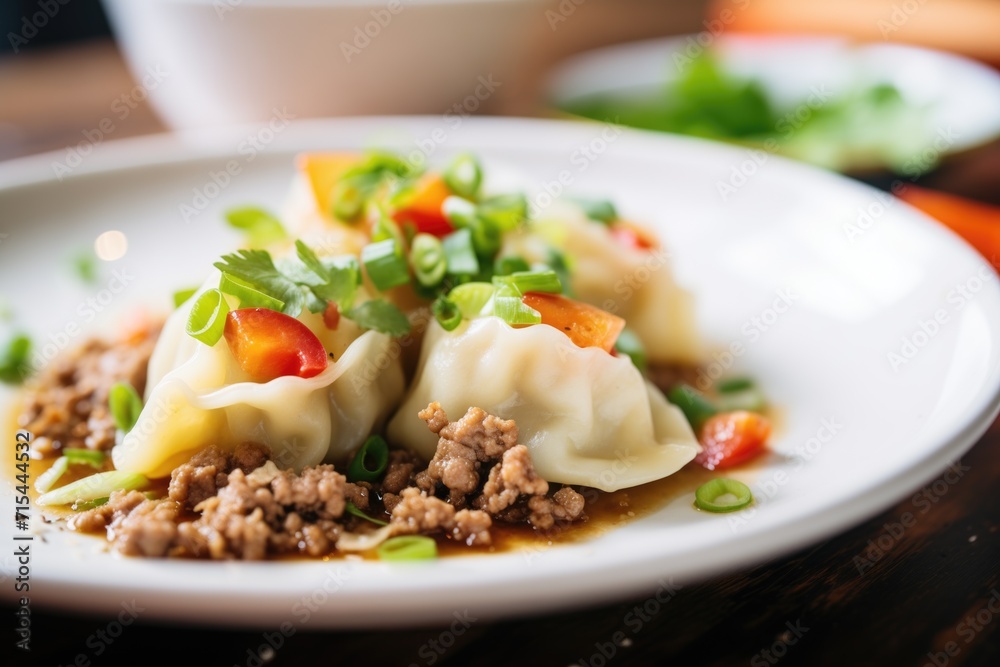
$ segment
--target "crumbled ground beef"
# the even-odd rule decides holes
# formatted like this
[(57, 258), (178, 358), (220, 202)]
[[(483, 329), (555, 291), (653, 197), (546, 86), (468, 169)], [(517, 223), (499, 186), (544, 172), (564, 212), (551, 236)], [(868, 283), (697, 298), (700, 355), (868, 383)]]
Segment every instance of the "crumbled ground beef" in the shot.
[(51, 361), (29, 385), (23, 410), (19, 418), (19, 427), (33, 432), (33, 452), (42, 456), (57, 456), (62, 448), (85, 448), (102, 451), (108, 450), (114, 445), (116, 428), (107, 405), (108, 392), (115, 383), (122, 381), (130, 383), (141, 395), (145, 390), (147, 368), (159, 328), (149, 328), (122, 344), (99, 340), (91, 340), (70, 352)]
[(537, 529), (550, 530), (558, 522), (571, 522), (583, 518), (584, 498), (570, 487), (562, 487), (549, 496), (550, 486), (534, 469), (529, 450), (517, 442), (517, 425), (472, 407), (458, 422), (451, 422), (436, 402), (419, 414), (440, 437), (437, 451), (426, 469), (420, 470), (420, 460), (408, 452), (393, 451), (382, 483), (351, 483), (330, 464), (307, 467), (300, 473), (276, 468), (265, 447), (247, 442), (228, 453), (210, 446), (173, 472), (167, 498), (151, 500), (136, 491), (113, 493), (107, 504), (74, 516), (70, 527), (86, 531), (105, 531), (116, 549), (128, 555), (258, 560), (277, 555), (299, 553), (317, 558), (332, 553), (343, 534), (373, 529), (373, 525), (347, 511), (348, 502), (372, 518), (387, 518), (391, 535), (440, 534), (472, 547), (492, 544), (490, 529), (495, 521), (528, 522)]

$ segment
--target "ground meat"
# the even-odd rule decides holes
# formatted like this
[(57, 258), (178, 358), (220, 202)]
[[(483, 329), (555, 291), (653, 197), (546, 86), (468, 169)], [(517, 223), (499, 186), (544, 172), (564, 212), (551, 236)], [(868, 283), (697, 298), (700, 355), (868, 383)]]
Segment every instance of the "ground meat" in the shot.
[(85, 448), (104, 451), (114, 446), (116, 429), (107, 405), (108, 391), (118, 381), (129, 382), (141, 395), (145, 389), (147, 366), (158, 332), (158, 328), (151, 328), (121, 344), (92, 339), (64, 356), (56, 357), (28, 386), (24, 408), (18, 420), (18, 425), (34, 434), (33, 451), (42, 456), (56, 456), (62, 448)]
[(481, 494), (474, 501), (474, 506), (496, 515), (515, 504), (521, 495), (544, 495), (548, 493), (549, 487), (548, 483), (536, 474), (528, 449), (523, 445), (518, 445), (504, 452), (501, 462), (493, 467)]
[(490, 516), (484, 512), (477, 510), (456, 510), (454, 506), (433, 496), (429, 496), (415, 487), (402, 490), (399, 503), (393, 508), (390, 525), (394, 527), (394, 534), (415, 534), (443, 532), (460, 542), (470, 545), (488, 545), (492, 542), (489, 530), (492, 524)]
[(529, 521), (535, 527), (541, 530), (549, 530), (558, 522), (566, 523), (576, 521), (582, 518), (585, 505), (585, 500), (582, 495), (570, 487), (564, 486), (550, 497), (543, 495), (536, 495), (528, 500), (528, 507), (530, 511)]
[(512, 420), (503, 420), (476, 407), (471, 407), (459, 421), (448, 423), (446, 414), (437, 402), (433, 402), (417, 415), (427, 423), (429, 430), (439, 435), (439, 443), (426, 471), (417, 475), (416, 480), (418, 487), (431, 494), (439, 483), (449, 490), (450, 502), (457, 507), (466, 505), (466, 496), (476, 491), (480, 481), (480, 471), (484, 464), (497, 462), (504, 452), (517, 444), (518, 433), (516, 425)]
[(169, 497), (188, 509), (192, 509), (206, 499), (216, 495), (218, 489), (226, 486), (229, 472), (238, 468), (247, 474), (263, 465), (268, 460), (269, 452), (268, 448), (260, 444), (247, 442), (239, 444), (230, 454), (212, 445), (196, 454), (189, 462), (181, 465), (172, 472), (169, 487)]
[(70, 519), (69, 524), (72, 529), (90, 532), (106, 529), (109, 538), (117, 550), (127, 555), (154, 557), (166, 556), (175, 544), (178, 532), (178, 516), (182, 507), (171, 499), (149, 500), (143, 493), (136, 491), (114, 491), (104, 505), (83, 512)]

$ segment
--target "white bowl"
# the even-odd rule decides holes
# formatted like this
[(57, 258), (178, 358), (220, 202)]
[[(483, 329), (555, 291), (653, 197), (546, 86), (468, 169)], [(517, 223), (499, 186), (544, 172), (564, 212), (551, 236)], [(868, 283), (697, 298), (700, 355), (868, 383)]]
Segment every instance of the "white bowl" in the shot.
[(133, 90), (133, 98), (146, 95), (162, 117), (174, 129), (270, 120), (274, 118), (385, 113), (472, 113), (505, 82), (504, 66), (516, 52), (512, 47), (533, 0), (103, 0), (131, 70), (146, 92)]

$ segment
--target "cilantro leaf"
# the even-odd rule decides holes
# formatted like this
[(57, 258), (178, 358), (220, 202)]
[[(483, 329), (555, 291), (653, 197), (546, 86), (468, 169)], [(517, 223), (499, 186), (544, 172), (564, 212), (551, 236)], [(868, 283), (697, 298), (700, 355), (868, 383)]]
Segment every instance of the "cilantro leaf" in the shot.
[[(246, 249), (224, 256), (214, 266), (224, 272), (249, 283), (259, 290), (285, 303), (282, 312), (294, 317), (298, 315), (305, 305), (313, 306), (314, 295), (302, 286), (276, 268), (269, 253), (263, 250)], [(314, 312), (324, 309), (326, 304), (321, 304)]]
[(231, 210), (226, 212), (225, 216), (229, 225), (244, 232), (250, 245), (255, 246), (265, 246), (287, 238), (287, 233), (280, 221), (268, 212), (257, 208), (246, 207)]
[(411, 325), (405, 314), (395, 305), (383, 299), (376, 299), (367, 301), (349, 310), (344, 315), (355, 322), (364, 329), (372, 329), (396, 338), (410, 333)]
[(319, 278), (319, 283), (309, 283), (313, 293), (319, 298), (325, 301), (333, 301), (343, 310), (349, 309), (353, 300), (357, 286), (360, 282), (360, 269), (357, 260), (351, 256), (320, 259), (313, 250), (300, 240), (295, 243), (298, 258), (304, 267)]

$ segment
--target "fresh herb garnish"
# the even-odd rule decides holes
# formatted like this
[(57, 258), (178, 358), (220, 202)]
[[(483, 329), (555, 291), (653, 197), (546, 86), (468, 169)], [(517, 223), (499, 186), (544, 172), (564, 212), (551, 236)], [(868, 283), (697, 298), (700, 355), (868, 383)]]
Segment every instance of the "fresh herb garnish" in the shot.
[(129, 432), (137, 422), (143, 406), (142, 398), (131, 384), (124, 382), (118, 382), (109, 389), (108, 400), (109, 410), (117, 428), (124, 433)]
[(18, 334), (11, 339), (0, 354), (0, 381), (9, 384), (20, 384), (29, 374), (28, 358), (31, 352), (32, 343), (29, 337), (23, 334)]
[(375, 330), (393, 337), (403, 336), (410, 332), (411, 326), (407, 317), (397, 306), (383, 299), (377, 299), (363, 302), (343, 315), (352, 320), (362, 328)]
[(385, 440), (380, 436), (376, 434), (369, 437), (351, 460), (347, 470), (347, 479), (351, 482), (376, 482), (384, 473), (388, 463), (388, 446)]
[(260, 247), (267, 246), (273, 243), (287, 239), (287, 233), (280, 221), (276, 217), (265, 211), (258, 208), (246, 207), (231, 210), (225, 213), (226, 220), (231, 227), (238, 229), (245, 233), (248, 244), (254, 247)]

